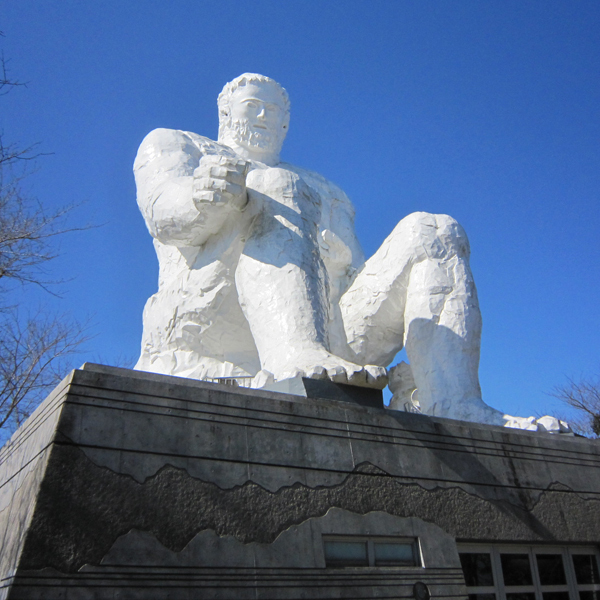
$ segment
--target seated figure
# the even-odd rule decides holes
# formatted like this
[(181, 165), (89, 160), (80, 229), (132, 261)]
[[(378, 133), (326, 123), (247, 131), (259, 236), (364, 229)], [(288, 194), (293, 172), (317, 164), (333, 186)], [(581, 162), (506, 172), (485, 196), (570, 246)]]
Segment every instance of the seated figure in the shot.
[(275, 81), (259, 74), (244, 74), (227, 84), (218, 98), (220, 131), (217, 142), (190, 132), (157, 128), (143, 140), (134, 164), (138, 203), (154, 242), (159, 262), (159, 290), (145, 304), (142, 350), (136, 369), (199, 379), (252, 376), (254, 387), (301, 376), (383, 389), (387, 381), (386, 367), (405, 346), (422, 413), (471, 421), (536, 427), (533, 420), (515, 420), (483, 403), (478, 378), (481, 319), (474, 282), (469, 266), (469, 244), (463, 228), (449, 216), (415, 212), (399, 222), (377, 252), (366, 262), (354, 230), (354, 208), (342, 189), (318, 174), (280, 161), (279, 154), (289, 126), (290, 110), (287, 92)]

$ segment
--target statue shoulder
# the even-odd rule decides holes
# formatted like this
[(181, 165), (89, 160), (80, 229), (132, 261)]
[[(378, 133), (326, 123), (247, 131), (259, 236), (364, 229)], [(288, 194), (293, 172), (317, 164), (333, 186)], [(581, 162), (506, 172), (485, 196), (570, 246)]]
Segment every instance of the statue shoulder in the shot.
[(280, 163), (283, 167), (292, 171), (301, 176), (306, 183), (317, 190), (323, 199), (329, 200), (334, 203), (339, 207), (340, 205), (352, 216), (354, 216), (355, 210), (353, 204), (343, 190), (336, 184), (327, 179), (319, 173), (293, 165), (286, 163)]
[(145, 137), (140, 146), (134, 164), (134, 171), (157, 159), (161, 159), (167, 156), (182, 156), (189, 157), (193, 162), (198, 161), (204, 154), (220, 154), (230, 156), (235, 156), (232, 150), (208, 138), (192, 132), (162, 128), (156, 128)]

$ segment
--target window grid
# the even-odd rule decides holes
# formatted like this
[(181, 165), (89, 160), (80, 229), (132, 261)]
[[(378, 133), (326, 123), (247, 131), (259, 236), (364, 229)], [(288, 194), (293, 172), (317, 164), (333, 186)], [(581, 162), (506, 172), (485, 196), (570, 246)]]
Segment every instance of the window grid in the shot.
[[(576, 578), (573, 556), (583, 555), (592, 556), (597, 570), (598, 566), (598, 550), (593, 547), (567, 547), (500, 545), (470, 545), (462, 544), (458, 546), (459, 554), (486, 554), (490, 556), (492, 569), (493, 585), (477, 586), (466, 586), (470, 600), (563, 600), (600, 600), (600, 582), (594, 572), (595, 583), (579, 583)], [(511, 555), (528, 555), (531, 572), (532, 584), (506, 585), (502, 569), (502, 555), (509, 557), (504, 561), (508, 563)], [(541, 557), (555, 555), (561, 556), (565, 579), (565, 583), (549, 584), (542, 584), (537, 556)], [(585, 592), (580, 597), (579, 592)]]
[[(345, 542), (366, 544), (367, 548), (367, 565), (358, 565), (356, 566), (375, 567), (390, 567), (394, 568), (405, 567), (422, 567), (420, 547), (418, 539), (412, 538), (373, 536), (355, 536), (327, 535), (323, 536), (324, 550), (325, 546), (328, 542)], [(412, 559), (411, 564), (397, 563), (399, 564), (377, 564), (375, 549), (375, 544), (388, 544), (409, 545), (412, 550)], [(343, 564), (335, 564), (332, 562), (328, 567), (343, 567)]]

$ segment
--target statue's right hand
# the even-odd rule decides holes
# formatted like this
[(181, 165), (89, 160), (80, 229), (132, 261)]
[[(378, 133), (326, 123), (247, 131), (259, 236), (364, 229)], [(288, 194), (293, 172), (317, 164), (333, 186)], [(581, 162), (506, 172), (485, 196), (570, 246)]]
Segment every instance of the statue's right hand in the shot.
[(194, 171), (193, 198), (195, 205), (199, 209), (208, 204), (230, 205), (240, 210), (247, 204), (246, 177), (249, 165), (245, 160), (219, 155), (206, 155), (201, 158), (199, 165)]

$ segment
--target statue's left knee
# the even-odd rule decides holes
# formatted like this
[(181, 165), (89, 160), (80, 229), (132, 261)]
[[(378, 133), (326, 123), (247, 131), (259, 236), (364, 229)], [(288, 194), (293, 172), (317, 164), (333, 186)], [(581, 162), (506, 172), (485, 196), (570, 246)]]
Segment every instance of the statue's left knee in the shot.
[(461, 256), (468, 257), (470, 253), (470, 248), (468, 238), (464, 229), (455, 219), (447, 215), (441, 214), (432, 215), (435, 219), (437, 227), (437, 236), (447, 252)]
[(405, 239), (412, 238), (412, 242), (416, 249), (424, 250), (428, 258), (454, 255), (468, 257), (470, 252), (468, 238), (462, 226), (453, 218), (447, 215), (422, 212), (414, 212), (403, 219), (396, 228), (397, 234)]

